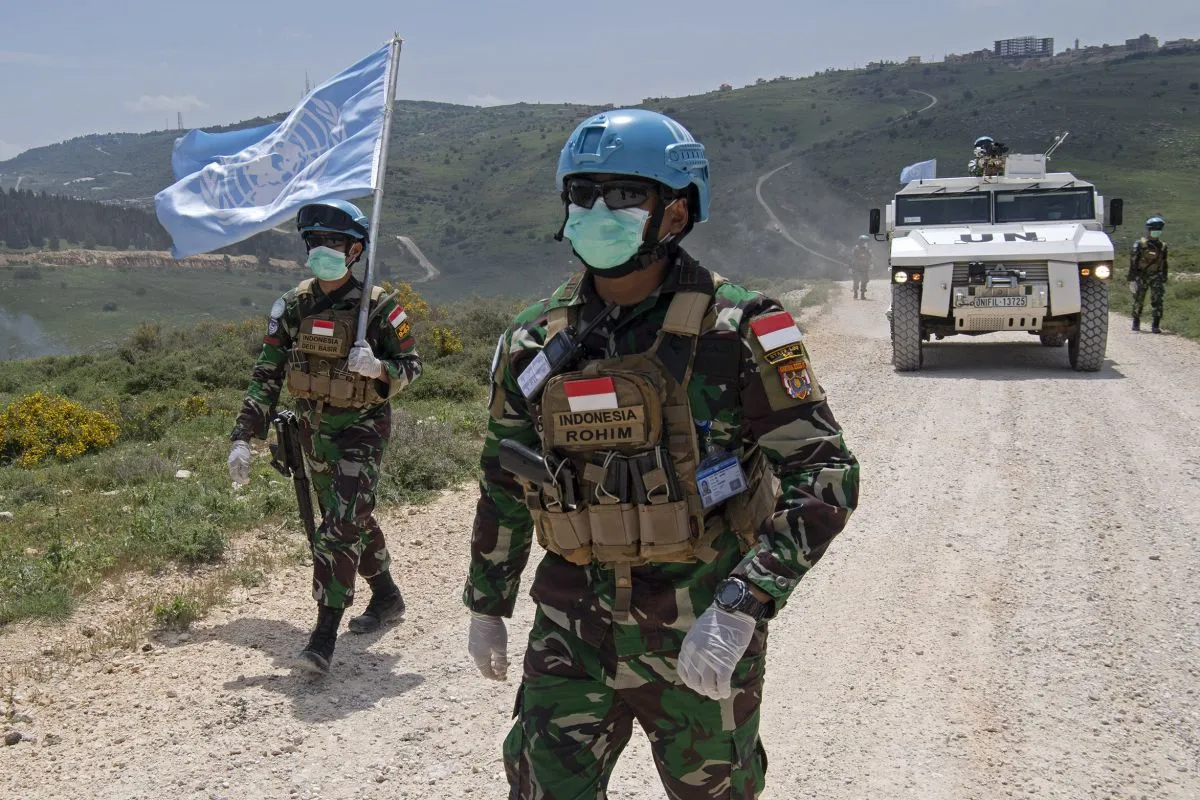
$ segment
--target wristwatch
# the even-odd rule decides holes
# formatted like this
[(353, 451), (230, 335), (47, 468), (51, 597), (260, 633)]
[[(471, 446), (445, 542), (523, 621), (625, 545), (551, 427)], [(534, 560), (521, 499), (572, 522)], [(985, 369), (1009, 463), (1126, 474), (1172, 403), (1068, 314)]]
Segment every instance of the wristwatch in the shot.
[(753, 617), (756, 621), (762, 619), (768, 611), (768, 606), (755, 598), (750, 590), (749, 584), (741, 577), (728, 577), (717, 585), (714, 601), (717, 607), (728, 612), (743, 612)]

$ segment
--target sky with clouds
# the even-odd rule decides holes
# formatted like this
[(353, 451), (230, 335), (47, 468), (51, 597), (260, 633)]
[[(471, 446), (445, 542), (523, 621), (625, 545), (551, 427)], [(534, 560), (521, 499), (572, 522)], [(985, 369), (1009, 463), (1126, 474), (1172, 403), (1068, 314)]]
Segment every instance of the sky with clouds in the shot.
[(635, 103), (648, 96), (669, 96), (709, 91), (724, 81), (741, 86), (759, 77), (806, 75), (827, 67), (853, 67), (874, 60), (920, 55), (927, 60), (991, 46), (993, 39), (1029, 35), (1054, 36), (1058, 51), (1080, 39), (1082, 44), (1120, 43), (1145, 31), (1160, 38), (1200, 37), (1200, 1), (1160, 0), (1149, 7), (1123, 0), (924, 0), (917, 2), (810, 3), (799, 0), (693, 0), (687, 3), (652, 0), (582, 4), (548, 0), (360, 0), (354, 4), (311, 0), (207, 0), (202, 4), (165, 3), (160, 0), (109, 0), (104, 3), (52, 0), (27, 3), (12, 1), (0, 15), (0, 161), (24, 149), (90, 133), (139, 132), (174, 127), (180, 111), (186, 128), (226, 124), (291, 108), (303, 93), (306, 71), (315, 85), (384, 43), (395, 30), (405, 38), (397, 93), (404, 98), (484, 105), (517, 102)]

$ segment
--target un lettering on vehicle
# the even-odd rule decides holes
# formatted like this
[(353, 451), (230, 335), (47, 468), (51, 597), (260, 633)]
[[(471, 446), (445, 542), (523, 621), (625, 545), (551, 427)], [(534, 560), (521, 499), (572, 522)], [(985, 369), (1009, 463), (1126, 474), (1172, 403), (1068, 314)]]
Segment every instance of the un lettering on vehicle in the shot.
[[(1023, 233), (1007, 232), (1003, 234), (1005, 242), (1027, 241), (1032, 242), (1041, 241), (1037, 233), (1033, 232)], [(994, 237), (991, 233), (984, 233), (977, 236), (973, 234), (962, 234), (959, 239), (965, 243), (985, 243), (993, 241)]]

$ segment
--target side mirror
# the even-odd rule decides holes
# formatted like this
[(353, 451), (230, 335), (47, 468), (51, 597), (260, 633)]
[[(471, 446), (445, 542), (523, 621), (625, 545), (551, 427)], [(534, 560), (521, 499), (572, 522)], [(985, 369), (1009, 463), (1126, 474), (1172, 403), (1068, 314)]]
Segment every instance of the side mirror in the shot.
[(1123, 223), (1123, 200), (1119, 198), (1115, 198), (1110, 201), (1108, 217), (1108, 221), (1109, 225), (1115, 228)]
[[(879, 208), (872, 208), (869, 213), (869, 234), (876, 235), (879, 233), (881, 224), (881, 213)], [(1113, 201), (1117, 203), (1121, 201)]]

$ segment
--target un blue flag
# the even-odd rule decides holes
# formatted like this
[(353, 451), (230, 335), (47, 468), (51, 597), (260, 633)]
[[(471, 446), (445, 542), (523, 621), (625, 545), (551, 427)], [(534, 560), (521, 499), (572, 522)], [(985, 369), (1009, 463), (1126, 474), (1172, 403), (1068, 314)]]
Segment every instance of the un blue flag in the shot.
[(176, 140), (172, 154), (172, 166), (175, 179), (180, 180), (200, 170), (224, 156), (231, 156), (259, 142), (279, 128), (280, 123), (271, 123), (263, 126), (218, 133), (209, 133), (198, 129), (189, 131), (186, 135)]
[(300, 206), (317, 199), (351, 199), (372, 193), (381, 165), (375, 164), (384, 125), (390, 43), (319, 86), (280, 124), (214, 134), (193, 131), (177, 141), (172, 160), (178, 181), (155, 196), (158, 220), (173, 238), (172, 257), (177, 258), (218, 249), (269, 229), (293, 217)]
[(933, 159), (909, 165), (903, 168), (900, 174), (900, 183), (906, 183), (916, 180), (931, 179), (936, 178), (936, 159)]

